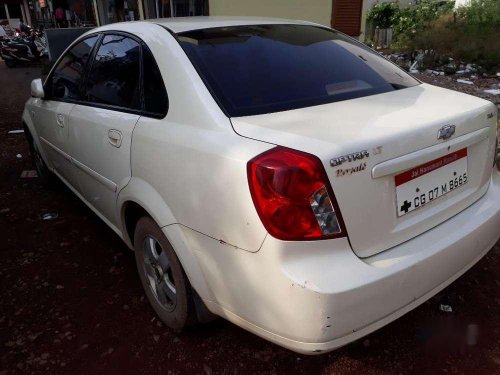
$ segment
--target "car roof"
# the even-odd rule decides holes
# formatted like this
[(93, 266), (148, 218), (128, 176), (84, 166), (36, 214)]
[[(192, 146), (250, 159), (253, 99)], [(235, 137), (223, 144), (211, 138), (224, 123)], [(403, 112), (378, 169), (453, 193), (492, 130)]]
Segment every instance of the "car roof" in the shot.
[(155, 28), (162, 27), (175, 34), (196, 30), (220, 27), (242, 26), (249, 25), (282, 24), (305, 25), (325, 27), (318, 24), (306, 21), (277, 18), (257, 17), (233, 17), (211, 16), (197, 16), (195, 17), (180, 17), (151, 19), (140, 21), (133, 21), (113, 23), (94, 28), (83, 34), (75, 40), (81, 40), (92, 34), (103, 32), (110, 32), (115, 31), (132, 33), (147, 41), (151, 38), (150, 42), (155, 40), (154, 33)]
[(167, 28), (176, 34), (188, 31), (210, 28), (219, 27), (239, 26), (250, 25), (275, 24), (288, 24), (311, 25), (315, 25), (314, 23), (305, 21), (278, 18), (258, 17), (237, 17), (207, 16), (198, 16), (196, 17), (179, 17), (169, 18), (149, 19), (148, 22), (158, 24)]

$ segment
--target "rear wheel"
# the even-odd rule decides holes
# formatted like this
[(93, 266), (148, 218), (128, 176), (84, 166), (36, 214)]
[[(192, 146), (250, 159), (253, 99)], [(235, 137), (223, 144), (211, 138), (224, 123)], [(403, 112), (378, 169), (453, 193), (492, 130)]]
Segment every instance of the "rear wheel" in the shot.
[(179, 331), (185, 327), (196, 322), (196, 314), (192, 297), (192, 292), (190, 284), (184, 271), (170, 243), (156, 223), (150, 217), (143, 217), (138, 222), (135, 229), (134, 240), (135, 256), (139, 275), (149, 302), (162, 321), (168, 326)]

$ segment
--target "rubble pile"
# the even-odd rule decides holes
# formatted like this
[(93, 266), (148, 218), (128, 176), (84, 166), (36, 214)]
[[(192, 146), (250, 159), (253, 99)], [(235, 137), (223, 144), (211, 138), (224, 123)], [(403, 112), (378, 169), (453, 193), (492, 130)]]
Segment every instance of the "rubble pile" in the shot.
[(425, 50), (415, 54), (403, 53), (389, 53), (379, 52), (382, 56), (391, 61), (410, 73), (418, 76), (418, 78), (427, 77), (431, 78), (423, 80), (435, 84), (443, 83), (443, 86), (458, 90), (457, 86), (471, 86), (459, 91), (465, 91), (471, 94), (486, 98), (494, 102), (500, 107), (500, 72), (493, 74), (486, 73), (482, 67), (478, 65), (456, 60), (450, 57), (442, 58), (437, 58), (432, 51)]
[[(387, 54), (380, 52), (381, 55), (393, 62), (402, 68), (413, 73), (417, 73), (423, 71), (430, 71), (436, 75), (445, 75), (478, 73), (482, 71), (482, 67), (477, 65), (455, 60), (451, 57), (441, 58), (438, 59), (433, 53), (426, 50), (412, 55), (408, 53), (393, 53)], [(496, 74), (500, 77), (500, 72)], [(485, 72), (483, 76), (488, 76)]]

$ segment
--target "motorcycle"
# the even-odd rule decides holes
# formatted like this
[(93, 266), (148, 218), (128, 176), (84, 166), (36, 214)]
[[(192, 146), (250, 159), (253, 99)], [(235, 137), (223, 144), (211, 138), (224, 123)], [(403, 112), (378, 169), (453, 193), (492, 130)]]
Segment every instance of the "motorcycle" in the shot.
[(13, 38), (0, 40), (0, 57), (4, 60), (7, 67), (11, 68), (19, 63), (34, 62), (38, 61), (47, 54), (47, 46), (45, 38), (41, 30), (35, 30), (26, 25), (22, 25), (21, 30), (17, 30)]

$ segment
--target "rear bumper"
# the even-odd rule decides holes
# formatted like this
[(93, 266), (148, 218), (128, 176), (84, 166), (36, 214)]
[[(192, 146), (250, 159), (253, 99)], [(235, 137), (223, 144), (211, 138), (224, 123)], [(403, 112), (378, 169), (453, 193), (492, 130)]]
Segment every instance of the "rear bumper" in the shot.
[(283, 242), (268, 236), (259, 252), (251, 253), (228, 247), (195, 232), (188, 234), (197, 241), (191, 241), (210, 293), (202, 297), (210, 310), (242, 327), (291, 350), (309, 354), (329, 351), (353, 341), (391, 322), (424, 302), (461, 276), (491, 249), (500, 236), (500, 173), (494, 172), (488, 189), (481, 199), (465, 210), (438, 226), (398, 246), (372, 257), (361, 259), (354, 254), (345, 239), (309, 242)]

